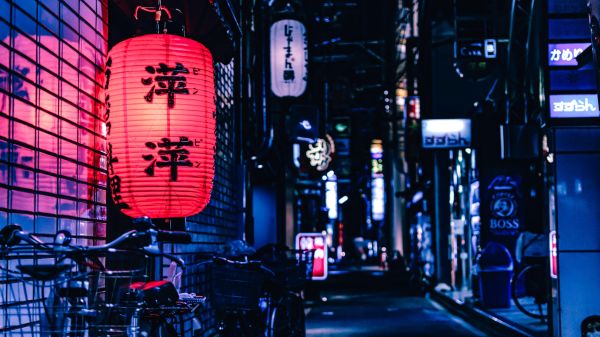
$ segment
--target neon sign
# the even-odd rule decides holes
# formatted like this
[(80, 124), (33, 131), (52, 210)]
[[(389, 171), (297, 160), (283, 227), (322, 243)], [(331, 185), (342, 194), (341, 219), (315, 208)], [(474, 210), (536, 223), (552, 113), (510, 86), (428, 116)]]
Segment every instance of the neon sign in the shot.
[(328, 134), (325, 139), (319, 139), (314, 143), (308, 145), (308, 149), (306, 152), (306, 156), (309, 160), (309, 164), (317, 170), (321, 172), (326, 170), (329, 166), (332, 160), (332, 155), (335, 151), (335, 145), (333, 139)]
[(550, 275), (553, 279), (557, 279), (558, 277), (558, 272), (557, 251), (557, 242), (556, 231), (551, 231), (549, 236), (550, 262)]
[(581, 94), (577, 95), (550, 95), (550, 114), (552, 118), (595, 117), (600, 116), (598, 97), (596, 94)]
[(378, 139), (374, 139), (371, 144), (371, 150), (370, 148), (372, 165), (371, 170), (371, 206), (372, 220), (377, 221), (384, 220), (385, 210), (385, 192), (383, 168), (383, 151), (382, 140)]
[(334, 171), (330, 171), (327, 175), (327, 180), (325, 184), (326, 195), (325, 196), (326, 202), (326, 206), (328, 209), (328, 215), (329, 219), (337, 219), (338, 215), (338, 203), (337, 182), (337, 178), (333, 172)]
[(577, 58), (584, 50), (591, 46), (591, 43), (560, 43), (556, 44), (548, 44), (548, 66), (574, 66), (578, 65)]

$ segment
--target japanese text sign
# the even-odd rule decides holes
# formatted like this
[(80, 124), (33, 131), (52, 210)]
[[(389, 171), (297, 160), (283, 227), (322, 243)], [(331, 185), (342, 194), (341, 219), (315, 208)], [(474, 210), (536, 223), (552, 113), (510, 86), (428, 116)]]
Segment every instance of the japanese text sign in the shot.
[(280, 97), (296, 97), (300, 96), (305, 92), (307, 84), (308, 54), (308, 49), (306, 35), (306, 28), (300, 21), (287, 19), (274, 22), (270, 29), (271, 77), (271, 88), (275, 96)]
[(574, 95), (550, 95), (550, 116), (553, 118), (573, 118), (596, 117), (600, 116), (600, 112), (598, 108), (598, 96), (595, 94), (584, 94)]
[(327, 278), (328, 270), (328, 256), (326, 240), (326, 234), (322, 233), (300, 233), (296, 235), (296, 249), (303, 250), (314, 250), (313, 271), (312, 280), (324, 280)]
[(422, 144), (423, 148), (435, 149), (438, 148), (442, 149), (449, 148), (463, 148), (471, 146), (471, 120), (467, 119), (431, 119), (422, 121)]
[(577, 66), (578, 63), (576, 58), (586, 49), (591, 46), (591, 43), (558, 43), (554, 44), (548, 44), (548, 66)]

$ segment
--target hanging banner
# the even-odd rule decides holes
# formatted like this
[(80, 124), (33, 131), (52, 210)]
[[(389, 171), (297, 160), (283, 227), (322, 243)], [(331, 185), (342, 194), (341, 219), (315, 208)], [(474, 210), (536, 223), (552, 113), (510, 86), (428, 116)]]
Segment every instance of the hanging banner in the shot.
[(326, 280), (328, 273), (328, 256), (326, 240), (326, 232), (321, 233), (300, 233), (296, 235), (296, 249), (303, 250), (314, 250), (313, 271), (312, 280)]
[(273, 23), (270, 30), (271, 76), (271, 88), (274, 95), (278, 97), (299, 97), (305, 92), (307, 85), (308, 59), (308, 52), (306, 30), (304, 24), (297, 20), (285, 19)]

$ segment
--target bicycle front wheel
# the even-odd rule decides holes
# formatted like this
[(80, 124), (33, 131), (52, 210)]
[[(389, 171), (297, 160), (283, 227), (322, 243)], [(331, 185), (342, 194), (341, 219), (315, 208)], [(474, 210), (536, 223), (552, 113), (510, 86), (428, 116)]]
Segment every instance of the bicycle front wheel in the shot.
[(269, 323), (269, 337), (306, 337), (305, 320), (305, 314), (302, 299), (296, 295), (288, 295), (281, 299), (273, 309)]
[(544, 320), (548, 317), (548, 283), (546, 269), (543, 265), (536, 265), (527, 265), (514, 275), (511, 286), (511, 294), (513, 301), (519, 310), (526, 315), (533, 318)]

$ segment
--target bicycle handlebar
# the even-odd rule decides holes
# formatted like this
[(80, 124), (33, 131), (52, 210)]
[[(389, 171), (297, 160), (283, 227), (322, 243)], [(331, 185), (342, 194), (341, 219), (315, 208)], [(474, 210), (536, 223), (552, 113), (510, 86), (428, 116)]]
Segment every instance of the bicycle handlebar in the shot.
[(15, 225), (10, 225), (6, 226), (0, 230), (0, 245), (14, 246), (23, 241), (35, 247), (43, 249), (60, 251), (64, 253), (86, 253), (96, 253), (107, 252), (127, 242), (136, 242), (135, 247), (150, 255), (164, 257), (183, 267), (184, 263), (182, 259), (169, 254), (164, 253), (156, 248), (152, 248), (153, 244), (157, 242), (182, 243), (187, 243), (191, 242), (191, 235), (185, 232), (171, 231), (164, 231), (154, 228), (150, 221), (150, 226), (140, 229), (128, 231), (112, 241), (103, 245), (93, 246), (77, 246), (72, 244), (62, 245), (52, 245), (44, 242), (34, 235), (22, 230), (21, 226)]

